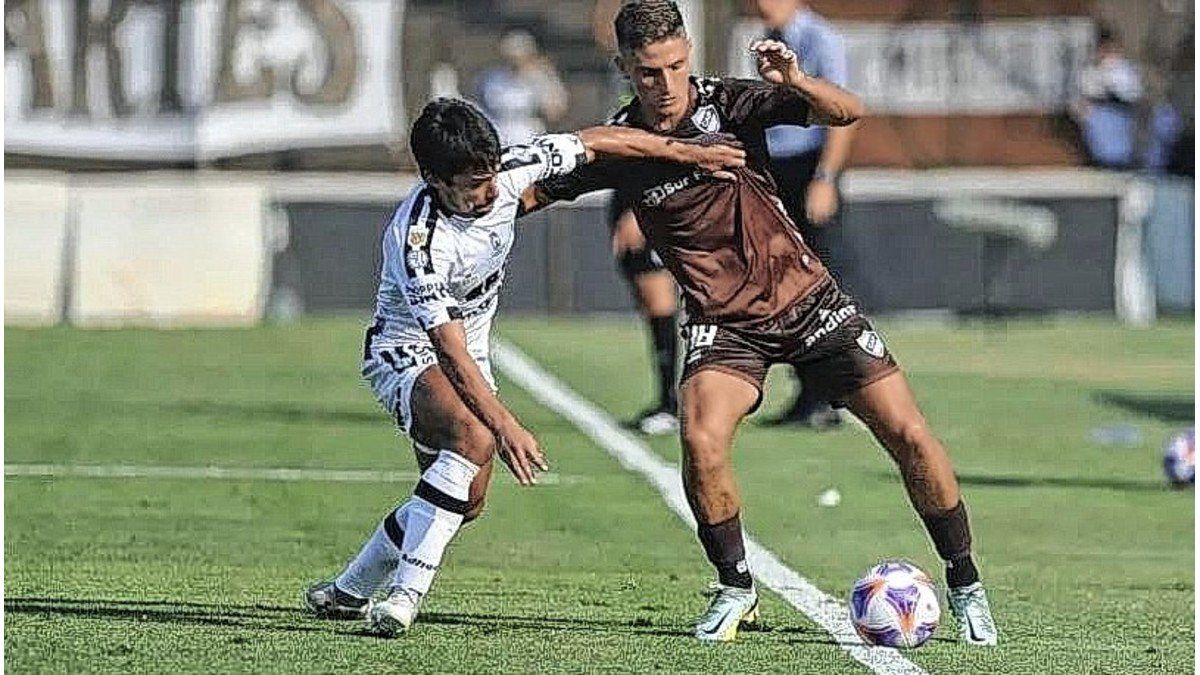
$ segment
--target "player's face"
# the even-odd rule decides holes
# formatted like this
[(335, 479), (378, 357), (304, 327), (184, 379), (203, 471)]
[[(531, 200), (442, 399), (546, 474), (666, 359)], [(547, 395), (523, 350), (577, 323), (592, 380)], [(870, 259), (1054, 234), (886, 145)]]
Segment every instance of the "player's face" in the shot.
[(429, 181), (438, 192), (439, 198), (445, 206), (457, 214), (473, 218), (482, 217), (490, 211), (498, 195), (495, 172), (458, 174), (448, 183), (435, 179)]
[(681, 121), (686, 114), (690, 103), (690, 64), (691, 43), (686, 37), (673, 37), (649, 44), (621, 57), (622, 68), (634, 87), (649, 121), (660, 131), (668, 131)]

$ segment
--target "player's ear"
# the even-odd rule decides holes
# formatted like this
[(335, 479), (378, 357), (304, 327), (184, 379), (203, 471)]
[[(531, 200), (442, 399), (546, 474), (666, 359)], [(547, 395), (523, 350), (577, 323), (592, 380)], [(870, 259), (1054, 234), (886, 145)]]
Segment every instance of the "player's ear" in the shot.
[(612, 58), (614, 65), (624, 78), (630, 79), (625, 67), (626, 63), (624, 56), (619, 53)]

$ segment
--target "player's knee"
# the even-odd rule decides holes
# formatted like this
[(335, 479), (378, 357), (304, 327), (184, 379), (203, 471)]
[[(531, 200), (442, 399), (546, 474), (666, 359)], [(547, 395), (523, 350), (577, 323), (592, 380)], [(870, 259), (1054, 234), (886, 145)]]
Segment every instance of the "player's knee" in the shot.
[(928, 426), (924, 421), (913, 421), (895, 425), (886, 432), (888, 449), (899, 459), (906, 459), (918, 456), (922, 453), (932, 451), (936, 444), (936, 440)]
[(706, 473), (721, 469), (728, 461), (728, 455), (725, 439), (722, 435), (701, 427), (688, 427), (683, 434), (683, 442), (687, 452), (687, 463), (695, 472)]

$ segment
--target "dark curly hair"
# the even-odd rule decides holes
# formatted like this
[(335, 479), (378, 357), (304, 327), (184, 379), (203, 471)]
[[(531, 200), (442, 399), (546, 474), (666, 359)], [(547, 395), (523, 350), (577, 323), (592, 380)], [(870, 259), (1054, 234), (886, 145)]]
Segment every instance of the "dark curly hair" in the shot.
[(614, 21), (618, 47), (622, 53), (628, 53), (652, 43), (672, 37), (686, 37), (686, 30), (682, 15), (674, 0), (635, 0), (626, 3), (621, 7)]
[(454, 176), (470, 173), (486, 173), (496, 170), (500, 159), (501, 147), (497, 132), (489, 120), (476, 107), (464, 100), (452, 98), (437, 98), (426, 105), (413, 125), (410, 135), (410, 148), (421, 171), (446, 183), (451, 182)]

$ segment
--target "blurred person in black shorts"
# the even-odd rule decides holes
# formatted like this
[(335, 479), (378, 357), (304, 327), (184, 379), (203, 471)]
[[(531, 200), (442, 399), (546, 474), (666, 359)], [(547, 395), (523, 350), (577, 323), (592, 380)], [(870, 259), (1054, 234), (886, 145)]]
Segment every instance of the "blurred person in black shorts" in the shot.
[[(840, 277), (832, 253), (833, 228), (837, 227), (841, 201), (838, 189), (838, 176), (846, 162), (856, 125), (835, 128), (780, 126), (768, 129), (766, 134), (770, 161), (769, 169), (777, 184), (781, 201), (805, 240), (836, 277)], [(757, 11), (767, 27), (766, 37), (783, 42), (797, 54), (803, 71), (843, 87), (847, 86), (847, 60), (842, 39), (828, 23), (801, 0), (756, 0)], [(778, 424), (795, 424), (821, 430), (839, 426), (841, 418), (828, 402), (821, 399), (812, 387), (806, 387), (796, 378), (801, 387), (798, 396), (785, 412), (770, 422)]]
[(619, 270), (628, 283), (641, 315), (645, 320), (651, 336), (658, 397), (656, 402), (637, 415), (632, 424), (641, 432), (650, 435), (672, 434), (678, 431), (677, 407), (678, 354), (677, 288), (671, 274), (666, 270), (660, 257), (646, 242), (632, 210), (633, 200), (637, 197), (626, 191), (616, 190), (610, 202), (608, 216), (612, 234), (612, 248)]

